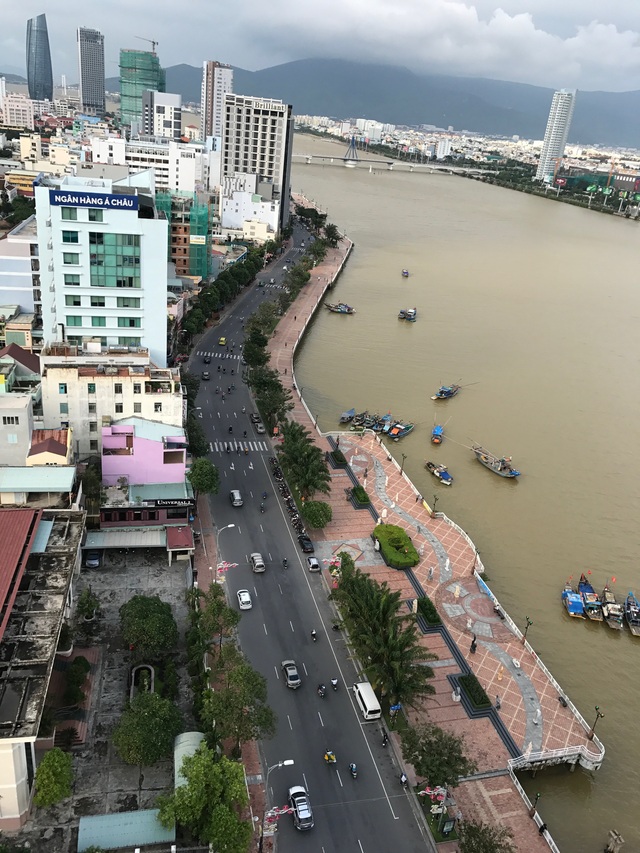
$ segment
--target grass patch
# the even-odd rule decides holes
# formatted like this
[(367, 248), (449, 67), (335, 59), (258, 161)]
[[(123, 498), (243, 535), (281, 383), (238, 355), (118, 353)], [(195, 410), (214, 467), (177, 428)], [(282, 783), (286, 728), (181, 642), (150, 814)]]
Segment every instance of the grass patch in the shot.
[(423, 617), (427, 624), (432, 625), (436, 625), (443, 624), (435, 606), (428, 596), (423, 597), (418, 599), (417, 610), (418, 608), (418, 614)]
[(458, 682), (471, 702), (475, 709), (482, 710), (491, 707), (492, 704), (484, 689), (473, 672), (468, 674), (459, 677)]
[(355, 501), (360, 504), (367, 505), (371, 503), (370, 498), (368, 494), (364, 488), (360, 484), (352, 489), (352, 494)]
[(432, 835), (436, 843), (447, 841), (457, 840), (458, 836), (454, 828), (447, 836), (443, 835), (437, 830), (441, 819), (446, 822), (446, 818), (442, 818), (440, 814), (432, 815), (430, 809), (433, 804), (430, 798), (425, 795), (418, 797), (420, 801)]
[(380, 524), (373, 531), (372, 538), (380, 543), (380, 552), (386, 564), (392, 568), (399, 569), (407, 569), (419, 564), (420, 558), (406, 531), (396, 525)]

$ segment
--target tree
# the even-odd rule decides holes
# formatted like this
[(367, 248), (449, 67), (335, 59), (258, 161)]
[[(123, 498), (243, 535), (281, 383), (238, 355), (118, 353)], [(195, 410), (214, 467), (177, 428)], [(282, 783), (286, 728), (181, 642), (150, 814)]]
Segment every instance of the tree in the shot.
[(194, 461), (190, 470), (187, 475), (196, 495), (196, 499), (199, 494), (217, 494), (219, 487), (219, 473), (217, 468), (207, 458), (199, 458)]
[(34, 803), (40, 807), (49, 807), (72, 795), (73, 772), (72, 767), (72, 756), (56, 747), (48, 751), (36, 769), (35, 778), (35, 790)]
[(89, 498), (94, 499), (99, 498), (101, 489), (101, 479), (98, 469), (93, 465), (89, 465), (82, 476), (82, 485), (84, 494)]
[(229, 853), (246, 853), (252, 833), (251, 823), (240, 819), (241, 810), (247, 805), (248, 801), (242, 765), (223, 756), (219, 757), (202, 742), (195, 754), (184, 758), (180, 769), (186, 783), (178, 787), (173, 794), (159, 798), (159, 821), (168, 829), (177, 824), (186, 827), (202, 844), (210, 844), (214, 850)]
[(187, 405), (188, 409), (192, 409), (195, 403), (200, 386), (200, 379), (193, 374), (185, 370), (181, 370), (181, 384), (185, 387), (187, 399)]
[(206, 592), (201, 592), (199, 597), (200, 607), (198, 622), (200, 632), (208, 647), (212, 642), (214, 637), (219, 636), (219, 648), (222, 648), (223, 638), (229, 635), (230, 631), (237, 626), (240, 620), (240, 614), (228, 605), (224, 588), (221, 584), (212, 584)]
[(316, 529), (324, 528), (332, 519), (332, 508), (328, 503), (319, 501), (308, 501), (303, 504), (302, 514), (309, 527)]
[(120, 620), (121, 630), (125, 644), (131, 649), (138, 660), (153, 661), (173, 650), (178, 643), (178, 629), (169, 604), (163, 601), (157, 596), (148, 596), (136, 595), (120, 607)]
[(283, 441), (279, 451), (280, 459), (293, 486), (305, 501), (311, 499), (317, 490), (327, 494), (330, 490), (331, 476), (322, 450), (316, 445), (310, 432), (299, 424), (293, 421), (285, 421), (281, 427)]
[(493, 826), (471, 820), (464, 820), (457, 825), (459, 853), (516, 853), (517, 848), (510, 842), (514, 834), (509, 828), (502, 826)]
[(186, 430), (189, 450), (192, 455), (197, 458), (204, 457), (209, 452), (210, 446), (203, 429), (200, 423), (200, 419), (196, 417), (192, 410), (187, 419)]
[(443, 786), (441, 787), (456, 786), (460, 777), (471, 775), (478, 769), (475, 762), (464, 755), (465, 745), (464, 739), (427, 722), (408, 729), (402, 735), (402, 751), (404, 759), (413, 765), (417, 774), (425, 778), (432, 787)]
[(338, 243), (340, 239), (340, 234), (338, 229), (335, 225), (331, 223), (327, 223), (324, 228), (324, 232), (325, 238), (330, 246), (333, 248), (337, 247)]

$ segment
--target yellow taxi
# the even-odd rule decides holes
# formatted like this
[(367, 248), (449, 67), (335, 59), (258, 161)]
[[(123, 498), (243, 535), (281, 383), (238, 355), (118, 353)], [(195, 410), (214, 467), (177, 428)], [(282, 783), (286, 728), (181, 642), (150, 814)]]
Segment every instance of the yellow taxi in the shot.
[(226, 346), (227, 342), (227, 341), (226, 337), (220, 337), (218, 343), (221, 346)]

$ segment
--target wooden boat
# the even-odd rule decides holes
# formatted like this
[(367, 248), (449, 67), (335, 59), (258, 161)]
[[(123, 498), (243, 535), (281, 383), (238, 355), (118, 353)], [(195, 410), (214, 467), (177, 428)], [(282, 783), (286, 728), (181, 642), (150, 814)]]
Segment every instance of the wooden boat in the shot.
[(640, 603), (634, 594), (630, 591), (625, 601), (624, 610), (626, 622), (631, 632), (634, 636), (640, 636)]
[(515, 478), (522, 474), (511, 466), (512, 457), (498, 457), (488, 451), (479, 445), (473, 445), (471, 449), (475, 454), (478, 461), (490, 470), (502, 477), (507, 478)]
[(602, 606), (602, 611), (604, 619), (610, 628), (617, 630), (622, 630), (624, 626), (624, 613), (622, 605), (616, 602), (614, 594), (609, 589), (608, 585), (605, 585), (602, 593), (600, 599)]
[(602, 605), (599, 598), (595, 592), (594, 588), (588, 580), (584, 573), (582, 573), (578, 585), (578, 591), (582, 598), (584, 606), (585, 614), (588, 618), (594, 621), (603, 621), (603, 616)]
[(405, 320), (409, 322), (415, 322), (417, 317), (417, 308), (411, 309), (401, 309), (398, 316), (398, 319)]
[(449, 473), (446, 466), (437, 464), (430, 461), (425, 461), (425, 468), (437, 478), (441, 481), (443, 485), (451, 485), (453, 481), (452, 477)]
[(457, 394), (461, 389), (461, 385), (453, 384), (449, 386), (442, 385), (436, 393), (436, 394), (431, 397), (432, 400), (449, 399), (457, 395)]
[(409, 272), (407, 269), (403, 269), (401, 274), (403, 275), (401, 276), (406, 278), (409, 277)]
[(325, 307), (330, 311), (334, 313), (347, 314), (351, 315), (355, 313), (355, 309), (345, 303), (338, 303), (334, 304), (330, 303), (324, 303)]
[(414, 428), (415, 424), (411, 423), (397, 422), (390, 427), (386, 434), (395, 441), (397, 441), (409, 434)]
[(339, 420), (340, 423), (350, 423), (354, 418), (356, 414), (355, 407), (349, 410), (342, 413)]
[(562, 601), (569, 615), (576, 618), (584, 618), (584, 606), (582, 597), (579, 593), (575, 592), (571, 584), (567, 582), (562, 593)]
[(443, 440), (444, 425), (434, 425), (431, 436), (431, 443), (436, 445), (440, 445)]
[(388, 425), (390, 425), (393, 419), (390, 412), (385, 415), (381, 417), (376, 418), (375, 422), (371, 428), (374, 432), (383, 432)]

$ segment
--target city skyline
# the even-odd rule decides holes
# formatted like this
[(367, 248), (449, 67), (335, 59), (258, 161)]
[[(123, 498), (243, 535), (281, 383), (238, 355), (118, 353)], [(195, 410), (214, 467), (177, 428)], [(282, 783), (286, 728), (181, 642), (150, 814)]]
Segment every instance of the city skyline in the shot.
[[(157, 40), (165, 67), (185, 62), (198, 65), (213, 54), (221, 62), (253, 70), (304, 58), (347, 59), (405, 66), (416, 73), (438, 73), (522, 82), (556, 89), (563, 86), (585, 90), (625, 91), (640, 89), (640, 8), (619, 0), (584, 0), (567, 0), (561, 6), (551, 0), (539, 0), (534, 14), (524, 0), (506, 0), (498, 6), (495, 0), (474, 0), (469, 4), (456, 0), (398, 0), (390, 16), (383, 0), (373, 0), (364, 19), (356, 0), (326, 0), (326, 13), (320, 17), (312, 10), (285, 0), (275, 0), (268, 21), (259, 14), (254, 0), (242, 0), (234, 10), (234, 15), (217, 23), (213, 44), (207, 27), (208, 11), (201, 0), (195, 0), (181, 14), (179, 28), (170, 9), (153, 8), (149, 0), (140, 0), (134, 11), (121, 0), (111, 0), (91, 10), (91, 19), (83, 22), (105, 34), (106, 77), (117, 76), (118, 50), (140, 48), (139, 39)], [(69, 83), (77, 77), (74, 36), (79, 21), (69, 26), (68, 11), (59, 0), (26, 0), (23, 5), (6, 10), (3, 30), (0, 36), (1, 71), (24, 74), (24, 29), (27, 17), (46, 11), (56, 80), (65, 74)]]

